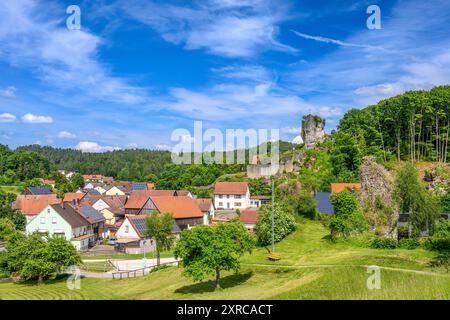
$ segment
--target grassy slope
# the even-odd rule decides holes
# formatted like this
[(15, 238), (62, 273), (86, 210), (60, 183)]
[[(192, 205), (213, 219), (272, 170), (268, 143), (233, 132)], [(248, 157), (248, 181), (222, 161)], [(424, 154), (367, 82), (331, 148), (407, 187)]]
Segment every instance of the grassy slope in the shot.
[(8, 193), (20, 194), (21, 190), (21, 188), (20, 186), (0, 185), (0, 191), (2, 191)]
[[(48, 281), (45, 285), (25, 284), (0, 284), (0, 299), (7, 299), (450, 299), (450, 276), (436, 273), (426, 265), (433, 255), (423, 250), (378, 250), (354, 247), (344, 244), (332, 244), (326, 238), (327, 232), (318, 222), (304, 222), (299, 225), (299, 229), (276, 247), (283, 258), (275, 263), (266, 261), (267, 253), (264, 248), (259, 248), (251, 255), (246, 256), (242, 259), (243, 267), (239, 275), (224, 273), (222, 281), (223, 289), (214, 291), (212, 281), (194, 283), (181, 275), (182, 269), (171, 267), (163, 269), (142, 278), (122, 280), (81, 279), (81, 290), (68, 290), (64, 279)], [(375, 265), (395, 268), (397, 270), (381, 269), (381, 290), (367, 290), (366, 283), (368, 275), (364, 265)], [(421, 274), (411, 272), (417, 269)]]

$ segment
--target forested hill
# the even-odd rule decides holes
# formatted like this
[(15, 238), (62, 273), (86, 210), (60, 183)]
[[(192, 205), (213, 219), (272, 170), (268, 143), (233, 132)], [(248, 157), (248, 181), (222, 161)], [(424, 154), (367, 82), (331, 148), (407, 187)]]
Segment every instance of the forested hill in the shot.
[[(100, 174), (113, 177), (118, 180), (137, 181), (150, 181), (157, 182), (158, 188), (180, 189), (188, 185), (193, 186), (203, 186), (211, 184), (220, 176), (224, 174), (241, 172), (245, 170), (245, 164), (227, 165), (190, 165), (182, 166), (172, 164), (171, 153), (168, 151), (137, 149), (128, 149), (102, 153), (84, 153), (78, 150), (63, 148), (55, 148), (47, 146), (31, 145), (17, 148), (16, 152), (31, 151), (49, 160), (52, 165), (57, 169), (79, 172), (85, 174)], [(292, 149), (292, 144), (284, 141), (280, 141), (280, 152)], [(244, 150), (247, 154), (246, 158), (248, 161), (248, 150)]]
[(400, 160), (449, 162), (449, 150), (448, 146), (450, 122), (450, 85), (436, 87), (429, 91), (412, 91), (381, 101), (375, 105), (360, 109), (352, 109), (344, 115), (336, 129), (332, 134), (334, 144), (332, 153), (334, 174), (343, 178), (357, 174), (361, 163), (362, 157), (366, 155), (375, 155), (380, 162), (386, 162)]

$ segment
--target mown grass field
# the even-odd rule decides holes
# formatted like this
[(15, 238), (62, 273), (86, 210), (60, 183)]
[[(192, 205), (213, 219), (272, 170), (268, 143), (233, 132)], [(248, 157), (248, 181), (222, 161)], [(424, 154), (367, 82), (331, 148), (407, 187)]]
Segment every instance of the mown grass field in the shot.
[(20, 186), (10, 185), (0, 185), (0, 192), (1, 192), (9, 193), (20, 194), (22, 189), (21, 188)]
[[(433, 258), (433, 254), (422, 249), (410, 250), (380, 250), (357, 247), (345, 243), (333, 244), (327, 238), (327, 231), (319, 222), (300, 222), (297, 231), (277, 245), (276, 251), (281, 254), (282, 260), (275, 262), (268, 262), (265, 248), (258, 248), (250, 255), (243, 257), (241, 273), (237, 275), (225, 272), (222, 279), (222, 289), (214, 290), (213, 279), (196, 284), (183, 276), (181, 268), (169, 267), (155, 272), (144, 277), (122, 280), (81, 279), (81, 290), (68, 290), (64, 278), (48, 281), (41, 286), (34, 283), (18, 284), (0, 284), (0, 299), (7, 299), (450, 299), (450, 275), (429, 267), (429, 261)], [(368, 276), (367, 265), (377, 265), (381, 267), (381, 290), (369, 290), (366, 285)]]

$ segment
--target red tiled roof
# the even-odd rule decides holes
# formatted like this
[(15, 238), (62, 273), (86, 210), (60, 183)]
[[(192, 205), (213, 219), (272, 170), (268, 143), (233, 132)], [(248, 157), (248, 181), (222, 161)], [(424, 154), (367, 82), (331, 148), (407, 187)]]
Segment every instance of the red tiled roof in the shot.
[(155, 189), (155, 184), (153, 183), (146, 183), (147, 190), (150, 190)]
[(215, 187), (214, 194), (246, 194), (248, 187), (248, 183), (246, 182), (216, 182)]
[(87, 175), (82, 175), (83, 179), (86, 180), (102, 180), (104, 178), (103, 175), (89, 174)]
[(261, 195), (257, 195), (249, 197), (252, 199), (260, 199), (267, 200), (271, 200), (271, 196)]
[(66, 193), (64, 197), (63, 202), (72, 202), (74, 200), (80, 200), (87, 194), (85, 193), (79, 193), (74, 192), (70, 193)]
[(20, 210), (24, 215), (35, 215), (39, 214), (43, 210), (44, 210), (47, 205), (52, 204), (58, 204), (62, 201), (56, 197), (56, 194), (50, 194), (48, 195), (18, 195), (16, 200), (13, 204), (11, 208)]
[(346, 188), (348, 188), (354, 190), (360, 190), (361, 188), (361, 183), (331, 183), (331, 192), (333, 193), (337, 193), (342, 191)]
[(51, 185), (55, 184), (55, 180), (48, 180), (44, 179), (43, 182), (44, 185)]
[(198, 199), (194, 199), (194, 200), (197, 204), (202, 212), (209, 211), (212, 203), (212, 199), (208, 198), (196, 198)]
[(251, 209), (245, 209), (240, 212), (240, 220), (242, 223), (249, 224), (256, 224), (258, 220), (259, 216), (259, 212), (257, 210)]
[(167, 213), (169, 212), (173, 214), (173, 218), (176, 219), (186, 218), (203, 217), (203, 214), (195, 200), (187, 196), (159, 196), (151, 198), (160, 213)]

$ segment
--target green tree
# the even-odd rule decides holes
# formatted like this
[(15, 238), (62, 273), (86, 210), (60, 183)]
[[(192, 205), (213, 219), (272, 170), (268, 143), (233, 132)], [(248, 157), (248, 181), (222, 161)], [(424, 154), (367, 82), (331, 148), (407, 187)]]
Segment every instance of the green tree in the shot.
[(0, 218), (0, 240), (9, 241), (13, 239), (16, 236), (17, 232), (16, 228), (14, 224), (10, 219), (6, 218)]
[(318, 216), (317, 205), (313, 196), (310, 192), (306, 190), (302, 190), (298, 195), (293, 195), (288, 198), (287, 202), (292, 209), (294, 213), (298, 214), (299, 216), (303, 216), (307, 218), (315, 220)]
[(421, 231), (426, 230), (430, 230), (439, 217), (439, 204), (438, 199), (431, 194), (420, 180), (418, 171), (413, 162), (407, 162), (399, 170), (396, 176), (394, 194), (397, 201), (402, 212), (410, 214), (410, 221), (412, 228), (413, 236), (419, 236)]
[(6, 255), (4, 259), (7, 271), (18, 274), (24, 280), (37, 279), (39, 283), (53, 275), (58, 273), (70, 266), (81, 264), (81, 258), (75, 247), (68, 241), (64, 238), (60, 237), (43, 236), (36, 232), (28, 236), (22, 236), (8, 243), (6, 247)]
[(144, 233), (145, 237), (153, 239), (155, 242), (155, 247), (157, 259), (157, 266), (161, 265), (160, 264), (160, 252), (164, 250), (168, 250), (172, 247), (174, 240), (173, 231), (173, 227), (175, 222), (171, 213), (164, 213), (160, 214), (157, 212), (152, 212), (146, 219), (146, 229)]
[(216, 288), (220, 288), (220, 276), (222, 270), (232, 270), (239, 273), (240, 267), (240, 257), (246, 252), (251, 252), (254, 246), (255, 242), (253, 238), (239, 221), (233, 221), (228, 223), (223, 223), (213, 226), (199, 225), (189, 230), (184, 230), (176, 245), (175, 252), (176, 257), (182, 258), (182, 264), (184, 268), (183, 274), (191, 278), (195, 281), (200, 281), (211, 275), (215, 275), (215, 280)]
[(70, 183), (73, 189), (76, 190), (84, 187), (85, 183), (83, 177), (78, 173), (77, 173), (73, 175), (70, 180)]
[[(276, 202), (274, 210), (274, 233), (275, 243), (280, 241), (295, 230), (295, 219), (294, 215), (291, 210), (287, 206), (277, 203)], [(259, 218), (255, 229), (258, 240), (258, 245), (269, 245), (272, 241), (272, 209), (271, 205), (263, 205), (259, 212)]]
[(358, 203), (356, 198), (350, 189), (344, 189), (344, 190), (331, 196), (331, 203), (333, 204), (335, 213), (330, 222), (331, 236), (334, 239), (340, 236), (348, 237), (350, 234), (362, 232), (368, 229), (367, 223), (362, 213), (358, 207)]

